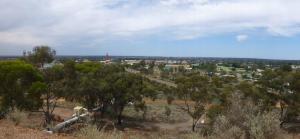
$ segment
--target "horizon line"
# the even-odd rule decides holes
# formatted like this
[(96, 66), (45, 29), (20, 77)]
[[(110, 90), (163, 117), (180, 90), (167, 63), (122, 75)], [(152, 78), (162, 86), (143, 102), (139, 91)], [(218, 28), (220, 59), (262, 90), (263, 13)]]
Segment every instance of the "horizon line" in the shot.
[[(133, 55), (108, 55), (111, 57), (152, 57), (169, 58), (208, 58), (225, 59), (244, 59), (261, 60), (271, 60), (288, 61), (300, 61), (300, 59), (287, 59), (281, 58), (283, 59), (277, 58), (263, 58), (247, 57), (223, 57), (213, 56), (215, 57), (209, 56), (177, 56), (149, 56)], [(85, 57), (83, 56), (90, 57), (104, 57), (107, 55), (82, 55), (78, 54), (80, 55), (56, 55), (56, 57), (64, 56), (69, 57), (76, 56), (80, 56)], [(0, 57), (22, 57), (22, 55), (0, 55)]]

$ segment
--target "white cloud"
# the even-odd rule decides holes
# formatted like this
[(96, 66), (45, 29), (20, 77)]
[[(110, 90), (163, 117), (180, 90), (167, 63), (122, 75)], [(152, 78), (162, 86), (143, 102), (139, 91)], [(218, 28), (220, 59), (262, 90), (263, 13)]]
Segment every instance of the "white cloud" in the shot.
[(48, 41), (42, 39), (36, 36), (34, 36), (31, 34), (24, 32), (0, 32), (0, 42), (5, 44), (9, 44), (24, 45), (29, 45), (33, 46), (39, 44), (46, 44)]
[[(233, 32), (239, 32), (247, 30), (258, 29), (268, 32), (272, 35), (283, 36), (291, 36), (300, 33), (300, 17), (299, 0), (155, 0), (151, 1), (137, 0), (74, 0), (70, 1), (52, 0), (25, 0), (21, 1), (17, 0), (0, 0), (0, 31), (4, 37), (0, 38), (0, 43), (6, 42), (15, 43), (23, 43), (21, 42), (15, 42), (20, 39), (9, 39), (17, 37), (6, 37), (9, 36), (18, 36), (24, 39), (24, 43), (29, 44), (43, 40), (51, 40), (51, 43), (60, 44), (82, 40), (82, 38), (91, 39), (91, 43), (106, 39), (130, 37), (134, 38), (146, 35), (157, 35), (182, 39), (191, 39), (203, 36)], [(20, 34), (24, 29), (29, 32)]]
[(237, 41), (240, 42), (246, 41), (248, 39), (248, 35), (241, 34), (243, 35), (237, 35), (236, 38)]

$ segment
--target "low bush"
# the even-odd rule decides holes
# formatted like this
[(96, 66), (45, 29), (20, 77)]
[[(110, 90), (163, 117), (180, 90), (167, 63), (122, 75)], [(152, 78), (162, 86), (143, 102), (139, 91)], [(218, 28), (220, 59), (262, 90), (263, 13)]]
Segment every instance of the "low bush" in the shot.
[(121, 139), (123, 138), (123, 134), (120, 132), (116, 131), (106, 132), (103, 130), (99, 130), (96, 125), (89, 125), (81, 129), (79, 135), (77, 135), (81, 138), (88, 139)]
[(213, 136), (220, 138), (237, 139), (245, 138), (256, 139), (272, 139), (281, 138), (284, 133), (280, 128), (279, 113), (275, 111), (264, 111), (259, 105), (255, 105), (252, 101), (243, 99), (238, 95), (234, 95), (231, 100), (231, 104), (227, 110), (224, 114), (217, 117), (213, 125)]
[(28, 114), (24, 112), (17, 109), (16, 109), (12, 111), (8, 113), (8, 114), (6, 118), (10, 121), (14, 123), (15, 125), (19, 125), (21, 122), (26, 120), (28, 115)]

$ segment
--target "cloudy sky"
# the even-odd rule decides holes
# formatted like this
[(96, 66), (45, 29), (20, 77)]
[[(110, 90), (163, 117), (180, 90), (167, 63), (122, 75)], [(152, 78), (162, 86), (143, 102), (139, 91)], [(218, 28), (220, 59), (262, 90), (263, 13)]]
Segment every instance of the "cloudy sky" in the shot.
[(59, 55), (103, 55), (108, 52), (111, 55), (182, 56), (217, 57), (238, 57), (257, 58), (292, 59), (300, 59), (300, 0), (0, 0), (0, 55), (21, 55), (23, 50), (31, 50), (33, 46), (40, 45), (48, 45), (56, 49)]

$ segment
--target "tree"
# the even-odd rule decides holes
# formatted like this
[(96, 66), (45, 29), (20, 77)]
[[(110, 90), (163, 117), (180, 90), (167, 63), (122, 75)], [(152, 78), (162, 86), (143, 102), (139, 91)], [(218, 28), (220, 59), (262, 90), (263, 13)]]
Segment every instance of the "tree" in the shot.
[(64, 88), (62, 83), (63, 77), (63, 70), (61, 66), (53, 66), (55, 67), (44, 69), (43, 71), (44, 83), (39, 84), (37, 88), (42, 94), (42, 99), (44, 100), (43, 107), (43, 112), (45, 116), (45, 121), (48, 126), (51, 122), (52, 120), (52, 114), (57, 105), (57, 100), (62, 97), (63, 97), (63, 88)]
[(209, 100), (209, 90), (208, 88), (209, 80), (206, 76), (192, 75), (188, 75), (190, 76), (183, 77), (176, 79), (176, 82), (178, 86), (177, 88), (179, 97), (184, 100), (185, 104), (185, 106), (181, 108), (188, 113), (193, 120), (192, 127), (192, 131), (195, 131), (195, 127), (198, 122), (205, 111), (205, 106)]
[(260, 79), (258, 83), (263, 88), (266, 95), (273, 99), (272, 101), (274, 102), (278, 102), (278, 100), (280, 104), (281, 116), (280, 120), (281, 119), (284, 117), (284, 112), (285, 104), (284, 99), (286, 92), (284, 77), (284, 72), (278, 71), (266, 70), (263, 72), (263, 76)]
[[(37, 83), (31, 88), (31, 92), (33, 92), (36, 94), (41, 94), (41, 98), (43, 101), (43, 107), (42, 105), (44, 116), (45, 114), (45, 122), (46, 124), (50, 124), (52, 120), (52, 114), (53, 112), (56, 107), (57, 100), (64, 95), (63, 90), (64, 92), (66, 87), (63, 81), (64, 77), (63, 67), (55, 65), (53, 67), (45, 68), (44, 65), (46, 63), (50, 63), (54, 60), (56, 53), (57, 52), (48, 46), (37, 46), (33, 48), (32, 52), (27, 52), (27, 57), (25, 54), (25, 59), (27, 60), (39, 68), (42, 74), (44, 79), (42, 83)], [(71, 70), (67, 71), (68, 67), (73, 66), (75, 65), (72, 65), (68, 66), (68, 64), (66, 64), (65, 72), (67, 76), (66, 75), (67, 80), (69, 78), (75, 79), (72, 77), (74, 73)]]
[(300, 73), (299, 71), (297, 72), (291, 73), (291, 78), (289, 84), (289, 91), (287, 95), (286, 94), (286, 99), (285, 99), (288, 106), (287, 107), (287, 112), (285, 117), (285, 121), (290, 122), (292, 122), (296, 120), (300, 115)]
[(112, 64), (106, 65), (102, 65), (98, 63), (89, 62), (91, 63), (76, 64), (76, 70), (78, 73), (78, 81), (79, 79), (78, 87), (78, 91), (74, 93), (75, 97), (74, 98), (80, 102), (81, 102), (89, 109), (96, 108), (96, 107), (100, 109), (104, 114), (110, 104), (112, 97), (110, 90), (109, 91), (110, 85), (106, 80), (107, 77), (110, 77), (111, 74), (119, 72), (124, 71), (123, 67)]
[(42, 77), (34, 67), (22, 61), (3, 61), (1, 62), (0, 63), (0, 100), (1, 98), (0, 105), (1, 111), (5, 111), (16, 108), (23, 110), (31, 110), (38, 109), (40, 105), (39, 100), (36, 96), (40, 94), (35, 94), (29, 91), (31, 87), (34, 83), (35, 82), (42, 80)]
[(78, 100), (81, 102), (90, 110), (97, 107), (101, 107), (102, 110), (104, 110), (103, 106), (106, 99), (104, 98), (109, 97), (108, 93), (103, 90), (105, 84), (102, 79), (98, 79), (96, 78), (92, 75), (85, 75), (80, 78), (79, 87), (77, 96), (77, 100)]
[(76, 100), (76, 94), (77, 94), (79, 89), (78, 85), (80, 84), (80, 79), (77, 71), (76, 70), (76, 64), (75, 62), (71, 60), (68, 60), (64, 62), (63, 71), (64, 76), (62, 81), (63, 87), (62, 89), (65, 91), (63, 91), (65, 98), (66, 99), (72, 101)]
[[(78, 81), (76, 88), (78, 88), (76, 92), (73, 93), (73, 98), (78, 101), (82, 103), (90, 110), (96, 108), (101, 112), (101, 117), (108, 115), (116, 118), (118, 123), (121, 124), (122, 122), (122, 113), (125, 107), (130, 103), (134, 105), (137, 110), (145, 110), (145, 104), (143, 100), (144, 97), (153, 97), (154, 91), (153, 87), (141, 76), (125, 72), (124, 67), (118, 64), (113, 64), (103, 65), (98, 63), (92, 62), (87, 62), (89, 63), (75, 64), (75, 72), (73, 71), (72, 64), (64, 64), (65, 72), (70, 70), (75, 73)], [(65, 79), (66, 77), (69, 75), (65, 75)], [(70, 78), (74, 76), (68, 77)]]
[(27, 55), (25, 59), (27, 60), (36, 66), (40, 68), (43, 68), (44, 64), (47, 63), (51, 63), (53, 61), (56, 54), (56, 51), (52, 49), (48, 46), (37, 46), (33, 48), (32, 52), (27, 52)]
[(141, 76), (130, 73), (123, 72), (117, 73), (111, 75), (107, 80), (111, 87), (110, 86), (110, 91), (112, 94), (112, 100), (113, 100), (112, 104), (113, 110), (116, 115), (118, 125), (122, 123), (122, 113), (125, 107), (130, 103), (134, 104), (135, 108), (137, 108), (141, 109), (145, 106), (145, 102), (143, 100), (144, 97), (151, 96), (153, 90), (144, 84), (143, 78)]
[(64, 78), (68, 80), (75, 80), (77, 79), (77, 75), (75, 65), (76, 63), (74, 61), (70, 60), (66, 61), (65, 60), (63, 70), (64, 74)]
[(265, 93), (268, 97), (269, 99), (274, 100), (271, 102), (279, 102), (280, 106), (280, 115), (281, 125), (285, 122), (287, 122), (291, 120), (291, 119), (295, 119), (295, 116), (299, 114), (299, 83), (300, 77), (299, 72), (291, 72), (281, 69), (280, 70), (276, 70), (274, 71), (270, 70), (266, 70), (258, 83), (263, 88)]
[(245, 97), (249, 97), (253, 99), (253, 100), (257, 100), (262, 98), (264, 97), (261, 95), (265, 95), (259, 91), (259, 90), (255, 85), (255, 84), (245, 81), (240, 82), (237, 86), (237, 90), (239, 90)]
[(292, 67), (290, 65), (284, 64), (286, 65), (282, 65), (280, 68), (281, 71), (287, 72), (291, 72), (292, 71)]

